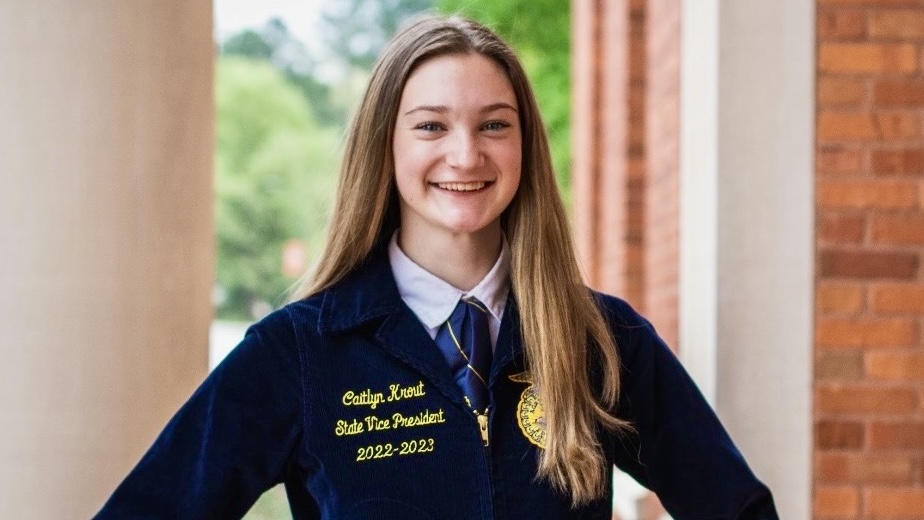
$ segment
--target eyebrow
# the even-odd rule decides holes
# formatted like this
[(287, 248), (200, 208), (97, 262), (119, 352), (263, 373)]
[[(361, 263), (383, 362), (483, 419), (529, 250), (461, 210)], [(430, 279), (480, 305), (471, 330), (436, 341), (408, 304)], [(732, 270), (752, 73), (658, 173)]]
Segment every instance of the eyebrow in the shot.
[[(439, 113), (445, 113), (449, 111), (448, 107), (440, 105), (420, 105), (404, 113), (405, 116), (420, 111), (425, 111)], [(518, 113), (517, 109), (512, 105), (506, 102), (498, 102), (487, 105), (479, 110), (480, 113), (488, 113), (502, 109), (509, 109), (516, 113)]]

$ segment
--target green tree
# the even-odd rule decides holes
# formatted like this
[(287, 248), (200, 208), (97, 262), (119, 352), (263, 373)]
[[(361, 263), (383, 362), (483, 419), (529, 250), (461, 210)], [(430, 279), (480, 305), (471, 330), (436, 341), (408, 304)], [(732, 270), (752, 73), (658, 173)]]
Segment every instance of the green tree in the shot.
[(522, 61), (534, 89), (548, 133), (553, 160), (559, 183), (567, 199), (570, 189), (570, 2), (559, 0), (509, 0), (501, 2), (493, 0), (437, 0), (436, 7), (440, 12), (459, 14), (479, 21), (493, 28), (515, 48)]
[(275, 51), (271, 44), (267, 41), (261, 33), (252, 29), (247, 29), (230, 37), (220, 46), (220, 51), (222, 55), (233, 55), (247, 57), (260, 60), (271, 61)]
[(218, 288), (225, 294), (218, 305), (218, 316), (227, 319), (251, 319), (254, 304), (279, 304), (292, 280), (281, 274), (283, 244), (290, 239), (301, 239), (310, 247), (317, 245), (322, 234), (336, 170), (337, 133), (318, 126), (306, 100), (295, 86), (288, 82), (284, 74), (265, 61), (239, 57), (222, 57), (218, 60), (216, 90), (217, 124), (216, 185), (217, 198), (216, 211), (218, 251)]
[(319, 122), (326, 126), (345, 127), (348, 110), (345, 106), (332, 102), (332, 87), (317, 78), (318, 61), (292, 33), (280, 18), (269, 19), (260, 30), (247, 29), (230, 37), (220, 45), (220, 53), (224, 56), (240, 56), (268, 62), (284, 73), (287, 80), (301, 91), (313, 109)]
[(323, 9), (321, 33), (329, 50), (351, 67), (369, 70), (385, 45), (408, 18), (433, 7), (433, 0), (341, 0), (326, 3)]

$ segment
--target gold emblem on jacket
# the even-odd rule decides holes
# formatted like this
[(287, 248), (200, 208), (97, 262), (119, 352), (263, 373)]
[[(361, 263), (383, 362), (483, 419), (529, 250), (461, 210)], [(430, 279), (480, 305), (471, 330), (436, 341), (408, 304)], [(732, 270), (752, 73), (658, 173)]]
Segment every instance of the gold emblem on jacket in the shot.
[(519, 427), (524, 436), (533, 444), (543, 449), (546, 447), (546, 421), (543, 408), (529, 372), (523, 372), (509, 376), (510, 380), (528, 385), (521, 394), (516, 413)]

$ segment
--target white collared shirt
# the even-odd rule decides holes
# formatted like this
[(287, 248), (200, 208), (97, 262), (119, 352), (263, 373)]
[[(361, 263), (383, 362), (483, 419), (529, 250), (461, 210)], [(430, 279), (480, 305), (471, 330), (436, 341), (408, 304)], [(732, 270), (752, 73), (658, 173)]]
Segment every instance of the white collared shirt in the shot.
[(450, 316), (461, 298), (475, 297), (486, 306), (490, 314), (489, 326), (492, 348), (496, 345), (499, 330), (509, 291), (510, 254), (506, 239), (502, 239), (502, 247), (499, 257), (489, 272), (475, 287), (468, 291), (462, 291), (429, 272), (411, 260), (397, 245), (397, 232), (392, 236), (389, 246), (389, 256), (392, 272), (402, 299), (425, 327), (431, 338), (435, 338), (439, 329)]

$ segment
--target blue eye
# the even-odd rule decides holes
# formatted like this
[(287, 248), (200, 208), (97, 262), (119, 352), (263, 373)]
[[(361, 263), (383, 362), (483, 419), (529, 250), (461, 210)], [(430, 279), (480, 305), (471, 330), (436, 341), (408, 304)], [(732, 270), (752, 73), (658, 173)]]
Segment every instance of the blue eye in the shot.
[(497, 131), (502, 130), (511, 126), (508, 122), (502, 121), (496, 120), (498, 121), (491, 121), (486, 123), (483, 127), (486, 130), (493, 131)]
[(434, 132), (442, 130), (443, 126), (435, 122), (429, 121), (416, 125), (418, 126), (413, 127), (418, 130), (422, 130), (426, 132)]

